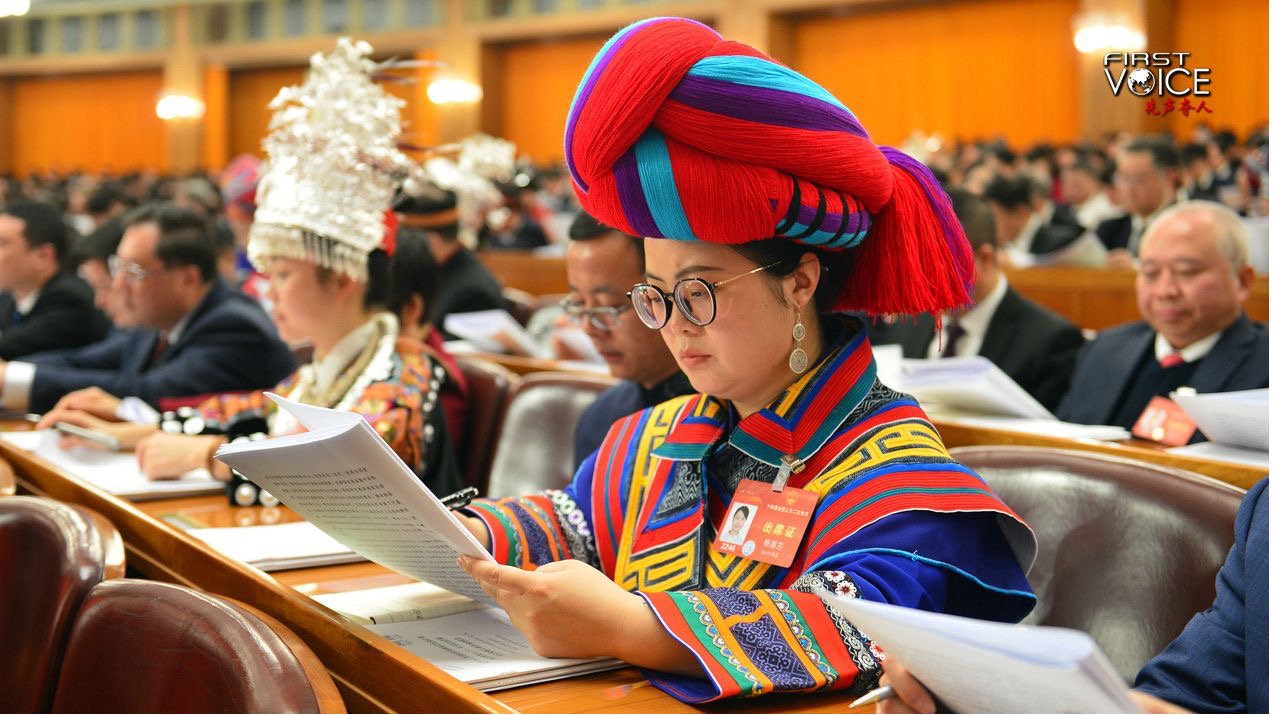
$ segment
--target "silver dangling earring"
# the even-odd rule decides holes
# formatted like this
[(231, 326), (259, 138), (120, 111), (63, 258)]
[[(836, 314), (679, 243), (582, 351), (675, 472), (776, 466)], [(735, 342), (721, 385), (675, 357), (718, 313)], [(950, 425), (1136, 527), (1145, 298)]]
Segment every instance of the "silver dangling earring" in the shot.
[(809, 363), (808, 356), (801, 344), (806, 336), (806, 331), (805, 327), (801, 321), (798, 314), (797, 320), (792, 330), (792, 337), (797, 343), (789, 357), (789, 367), (792, 372), (798, 375), (802, 374), (808, 369)]

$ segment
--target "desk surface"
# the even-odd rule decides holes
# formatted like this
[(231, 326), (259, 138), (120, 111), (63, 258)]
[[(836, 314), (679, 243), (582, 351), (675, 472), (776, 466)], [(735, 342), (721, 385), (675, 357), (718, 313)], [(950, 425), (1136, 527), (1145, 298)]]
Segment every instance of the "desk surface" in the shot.
[(636, 669), (629, 668), (486, 694), (480, 692), (321, 605), (308, 596), (319, 593), (362, 589), (408, 582), (408, 578), (371, 563), (294, 570), (266, 574), (218, 554), (167, 520), (171, 518), (213, 526), (242, 526), (299, 520), (287, 508), (231, 507), (218, 495), (130, 503), (109, 495), (8, 444), (0, 443), (0, 460), (13, 464), (22, 491), (91, 507), (113, 521), (124, 538), (129, 566), (148, 578), (178, 583), (245, 601), (288, 625), (313, 649), (330, 672), (351, 712), (794, 712), (846, 712), (847, 697), (837, 693), (809, 696), (775, 696), (700, 708), (678, 702), (649, 685)]

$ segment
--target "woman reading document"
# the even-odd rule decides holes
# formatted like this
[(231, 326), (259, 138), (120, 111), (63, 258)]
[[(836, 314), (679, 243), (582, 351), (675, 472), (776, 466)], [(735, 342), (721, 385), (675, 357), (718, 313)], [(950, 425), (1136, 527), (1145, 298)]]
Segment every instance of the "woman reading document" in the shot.
[[(633, 24), (605, 43), (580, 84), (565, 129), (567, 163), (584, 210), (624, 232), (646, 237), (646, 279), (629, 294), (639, 318), (662, 336), (699, 394), (678, 398), (619, 420), (566, 489), (519, 498), (476, 501), (462, 512), (466, 524), (495, 557), (495, 562), (461, 561), (544, 655), (580, 657), (610, 655), (644, 668), (656, 685), (686, 702), (782, 691), (844, 689), (860, 694), (877, 684), (882, 657), (870, 640), (819, 600), (820, 590), (914, 607), (1004, 621), (1019, 621), (1035, 603), (1024, 573), (1035, 553), (1031, 531), (975, 474), (951, 459), (916, 401), (879, 383), (863, 325), (836, 311), (860, 309), (871, 314), (937, 312), (966, 304), (973, 264), (948, 200), (926, 168), (896, 150), (875, 147), (850, 111), (821, 87), (745, 45), (727, 41), (697, 21), (662, 17)], [(746, 502), (751, 523), (732, 524)]]

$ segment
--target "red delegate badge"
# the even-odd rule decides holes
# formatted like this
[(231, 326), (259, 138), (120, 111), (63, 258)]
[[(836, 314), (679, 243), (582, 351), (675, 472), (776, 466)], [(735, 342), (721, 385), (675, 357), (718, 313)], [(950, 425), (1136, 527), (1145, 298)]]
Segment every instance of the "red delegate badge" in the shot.
[(1135, 437), (1156, 442), (1171, 446), (1181, 446), (1187, 444), (1198, 427), (1178, 404), (1167, 398), (1159, 396), (1151, 400), (1131, 430)]
[(737, 488), (713, 546), (717, 551), (783, 567), (791, 565), (811, 519), (818, 497), (815, 492), (788, 487), (776, 492), (770, 484), (752, 480), (743, 480)]

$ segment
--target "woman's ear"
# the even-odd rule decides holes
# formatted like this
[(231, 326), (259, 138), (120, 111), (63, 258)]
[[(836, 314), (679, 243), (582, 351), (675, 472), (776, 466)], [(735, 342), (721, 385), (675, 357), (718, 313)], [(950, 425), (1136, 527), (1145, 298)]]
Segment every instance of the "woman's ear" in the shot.
[(813, 300), (823, 273), (821, 261), (813, 252), (803, 254), (794, 273), (790, 276), (792, 280), (789, 290), (789, 300), (799, 311)]

